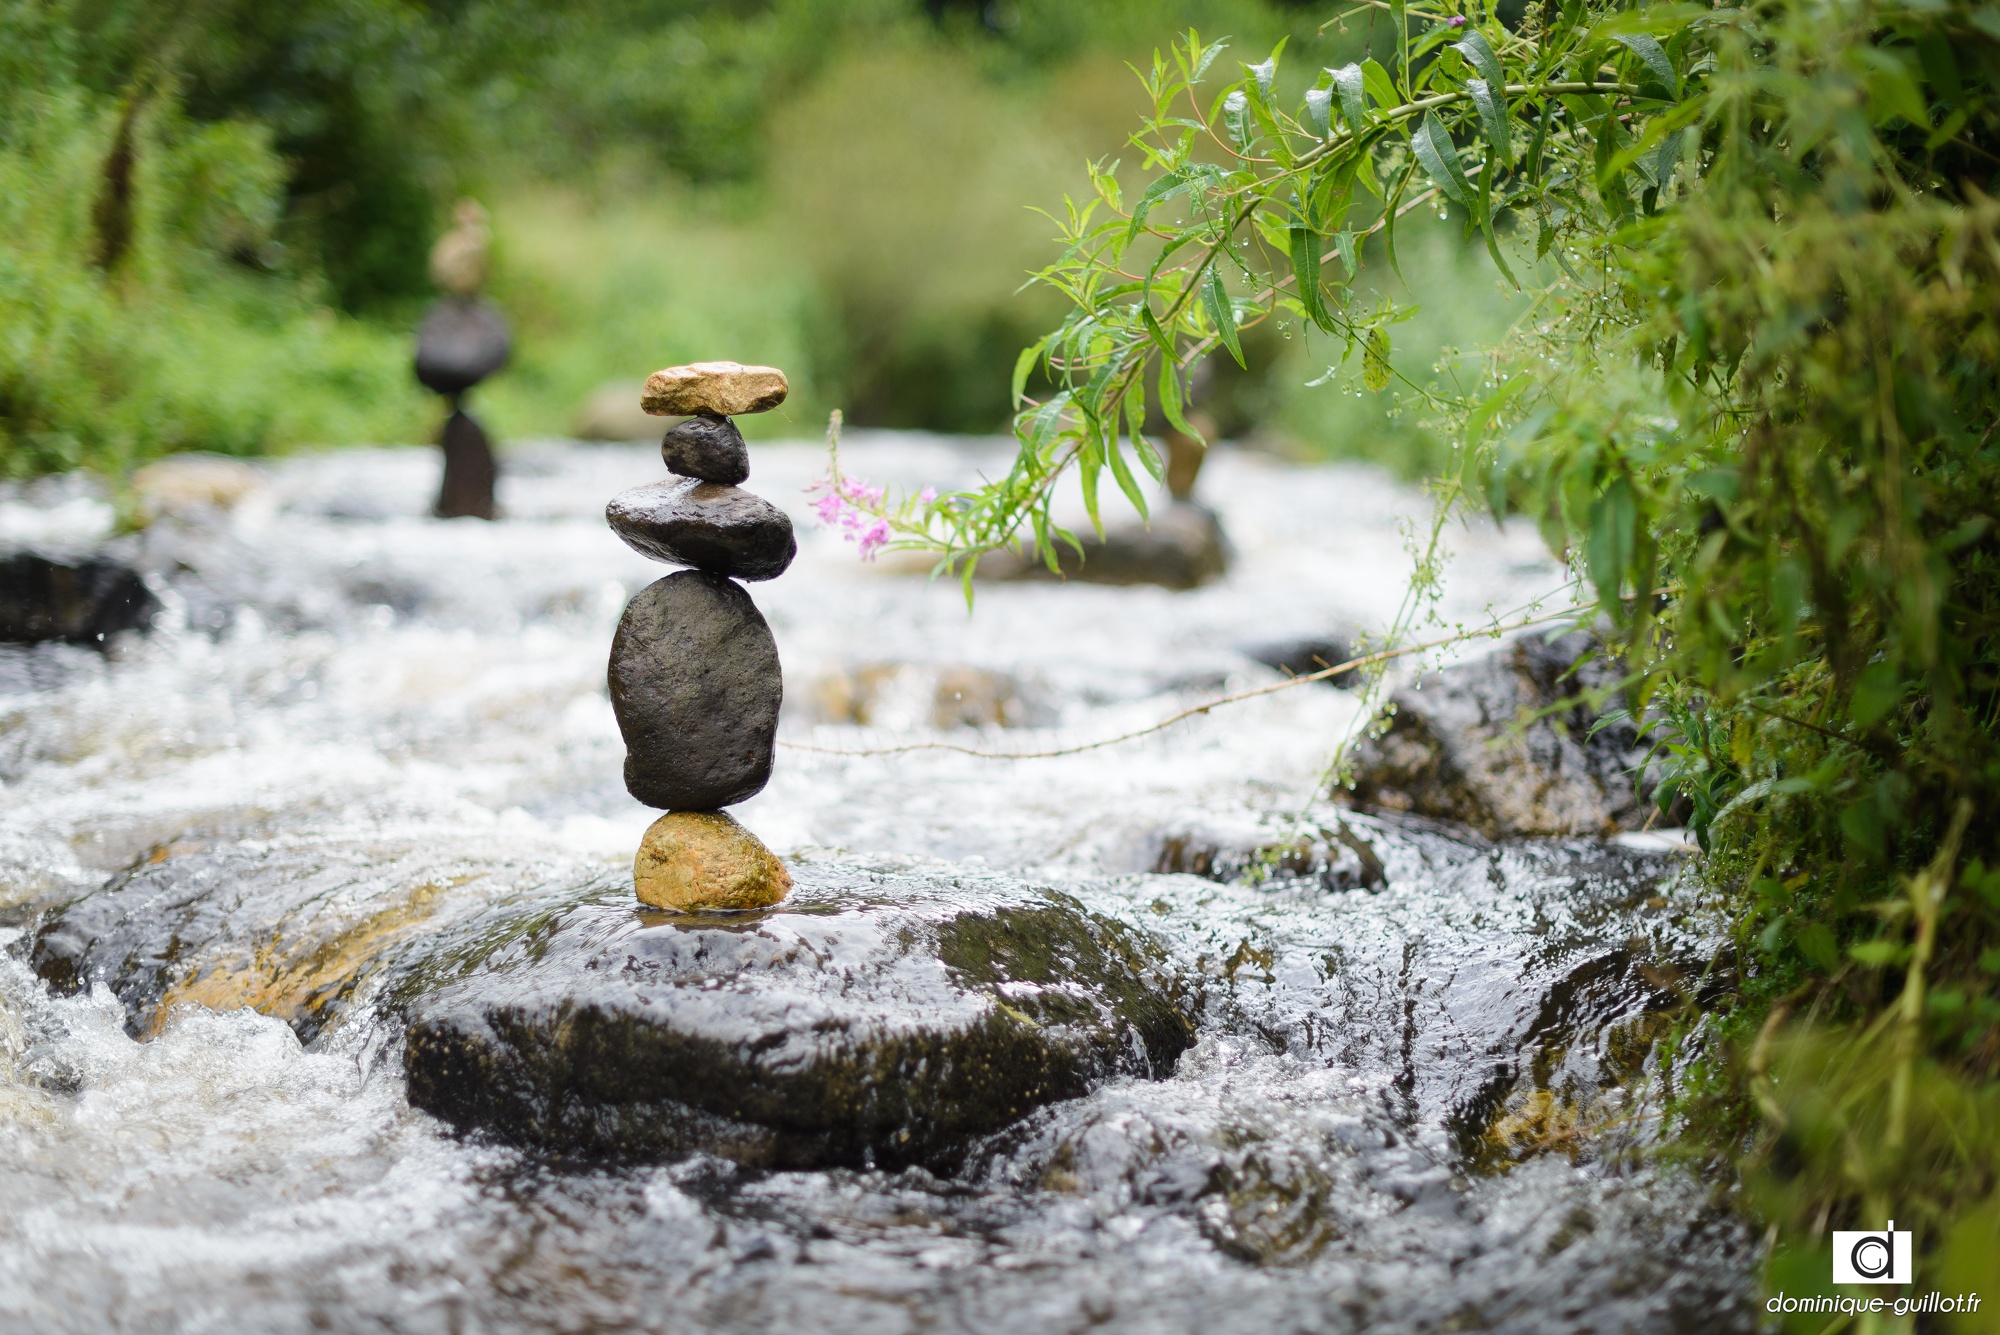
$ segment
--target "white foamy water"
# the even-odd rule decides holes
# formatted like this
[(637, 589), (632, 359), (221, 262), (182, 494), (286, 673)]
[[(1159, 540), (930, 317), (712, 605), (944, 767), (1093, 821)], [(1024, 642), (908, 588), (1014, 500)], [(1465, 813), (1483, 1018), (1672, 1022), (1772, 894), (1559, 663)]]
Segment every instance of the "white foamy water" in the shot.
[[(625, 795), (603, 671), (624, 600), (665, 570), (627, 550), (602, 523), (611, 494), (662, 474), (653, 448), (545, 444), (509, 456), (499, 524), (426, 519), (437, 464), (430, 450), (357, 451), (270, 464), (266, 488), (227, 513), (164, 520), (125, 544), (152, 570), (166, 609), (154, 634), (121, 640), (108, 657), (59, 645), (8, 653), (0, 715), (0, 1123), (0, 1330), (371, 1331), (802, 1329), (1318, 1328), (1340, 1310), (1393, 1328), (1451, 1314), (1416, 1297), (1489, 1250), (1551, 1245), (1573, 1206), (1598, 1221), (1602, 1256), (1579, 1244), (1575, 1283), (1612, 1293), (1678, 1187), (1632, 1184), (1540, 1159), (1456, 1209), (1449, 1244), (1425, 1236), (1423, 1192), (1378, 1183), (1437, 1165), (1340, 1158), (1372, 1105), (1368, 1077), (1211, 1035), (1172, 1081), (1108, 1092), (1088, 1114), (1079, 1184), (1056, 1192), (998, 1175), (979, 1193), (903, 1174), (782, 1174), (751, 1180), (714, 1161), (613, 1169), (560, 1168), (455, 1139), (406, 1105), (389, 1035), (358, 1021), (304, 1046), (279, 1019), (188, 1006), (142, 1041), (108, 992), (54, 998), (22, 961), (43, 912), (178, 846), (325, 850), (329, 903), (484, 877), (498, 887), (618, 873), (653, 814)], [(1266, 644), (1386, 628), (1404, 594), (1406, 523), (1424, 518), (1423, 498), (1360, 466), (1306, 467), (1220, 450), (1201, 479), (1237, 550), (1230, 575), (1201, 591), (983, 582), (970, 612), (957, 585), (856, 560), (853, 547), (813, 523), (806, 487), (824, 468), (822, 447), (757, 445), (750, 487), (792, 513), (801, 553), (788, 574), (751, 588), (778, 641), (788, 686), (776, 776), (738, 815), (778, 851), (923, 860), (1185, 892), (1190, 878), (1147, 878), (1165, 839), (1195, 823), (1275, 826), (1312, 802), (1336, 743), (1360, 722), (1351, 694), (1308, 685), (1194, 717), (1140, 741), (1053, 760), (997, 761), (933, 750), (862, 758), (825, 754), (929, 739), (1010, 751), (1064, 747), (1137, 728), (1215, 696), (1280, 680), (1245, 651)], [(1322, 1146), (1330, 1213), (1357, 1239), (1334, 1264), (1258, 1266), (1219, 1248), (1199, 1216), (1132, 1189), (1133, 1142), (1096, 1127), (1172, 1126), (1191, 1145), (1231, 1118)], [(1446, 618), (1475, 618), (1557, 590), (1562, 576), (1530, 533), (1458, 529)], [(1005, 466), (1004, 445), (854, 432), (843, 455), (849, 473), (910, 488), (956, 485)], [(99, 533), (108, 510), (75, 486), (0, 500), (0, 545)], [(1461, 1302), (1520, 1319), (1501, 1269), (1473, 1265)], [(1659, 1276), (1620, 1317), (1644, 1326), (1687, 1307)]]

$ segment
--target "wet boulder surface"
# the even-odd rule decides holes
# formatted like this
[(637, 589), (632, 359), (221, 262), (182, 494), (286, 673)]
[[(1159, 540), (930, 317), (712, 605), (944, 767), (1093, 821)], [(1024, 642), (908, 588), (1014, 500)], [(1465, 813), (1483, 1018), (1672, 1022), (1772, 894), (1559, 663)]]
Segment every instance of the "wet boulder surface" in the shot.
[(1354, 748), (1352, 800), (1364, 807), (1461, 823), (1490, 838), (1603, 835), (1642, 827), (1651, 807), (1640, 799), (1637, 772), (1646, 750), (1615, 691), (1597, 706), (1583, 698), (1587, 692), (1612, 690), (1624, 672), (1587, 631), (1557, 636), (1523, 635), (1482, 657), (1431, 673), (1393, 692), (1388, 728)]
[(795, 1168), (919, 1164), (948, 1173), (973, 1141), (1052, 1101), (1079, 1097), (1111, 1076), (1165, 1076), (1194, 1035), (1189, 991), (1155, 941), (1062, 895), (961, 881), (804, 873), (783, 908), (750, 915), (635, 913), (621, 904), (578, 907), (527, 939), (504, 941), (461, 979), (410, 1001), (406, 1069), (412, 1102), (458, 1125), (517, 1143), (570, 1154), (653, 1157), (702, 1149), (751, 1165)]
[(859, 1323), (883, 1301), (937, 1327), (1038, 1331), (1112, 1312), (1120, 1329), (1752, 1330), (1742, 1282), (1756, 1249), (1717, 1191), (1649, 1161), (1668, 1032), (1686, 1001), (1733, 984), (1720, 932), (1669, 856), (1581, 840), (1496, 844), (1439, 827), (1328, 811), (1312, 824), (1186, 830), (1166, 840), (1207, 874), (1157, 873), (1048, 886), (1010, 874), (819, 855), (794, 862), (795, 895), (770, 913), (678, 916), (633, 905), (624, 873), (582, 860), (496, 861), (474, 837), (337, 840), (234, 830), (158, 848), (105, 887), (37, 918), (28, 957), (58, 991), (108, 986), (135, 1034), (169, 1033), (177, 1017), (247, 1006), (285, 1019), (311, 1051), (377, 1052), (411, 1101), (474, 1144), (516, 1156), (494, 1170), (528, 1233), (507, 1237), (525, 1283), (567, 1272), (678, 1271), (697, 1218), (728, 1260), (685, 1281), (675, 1307), (694, 1328)]

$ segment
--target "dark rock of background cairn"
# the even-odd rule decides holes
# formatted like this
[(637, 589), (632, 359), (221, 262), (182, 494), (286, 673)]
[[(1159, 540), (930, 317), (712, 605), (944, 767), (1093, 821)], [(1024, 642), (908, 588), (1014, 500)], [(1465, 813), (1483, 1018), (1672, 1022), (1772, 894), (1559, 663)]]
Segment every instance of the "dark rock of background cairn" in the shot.
[(640, 400), (647, 413), (687, 417), (665, 433), (661, 453), (672, 478), (623, 491), (606, 506), (607, 522), (626, 544), (656, 561), (690, 567), (653, 583), (631, 600), (615, 634), (608, 671), (611, 700), (628, 752), (624, 780), (635, 799), (668, 812), (649, 828), (635, 860), (635, 888), (644, 903), (683, 911), (756, 909), (779, 902), (792, 885), (782, 862), (720, 808), (744, 801), (765, 787), (772, 771), (783, 684), (771, 630), (738, 580), (773, 579), (790, 565), (797, 548), (789, 517), (767, 501), (737, 487), (750, 475), (747, 448), (731, 417), (775, 408), (788, 392), (784, 374), (773, 368), (711, 362), (664, 369), (650, 377)]
[(452, 410), (438, 438), (445, 466), (434, 514), (440, 518), (471, 517), (493, 519), (497, 467), (489, 439), (480, 424), (463, 408), (463, 398), (470, 389), (505, 365), (512, 347), (507, 325), (496, 310), (477, 296), (487, 277), (490, 238), (484, 210), (474, 201), (462, 200), (455, 210), (455, 226), (438, 241), (429, 260), (432, 282), (445, 294), (426, 314), (418, 332), (415, 372), (420, 383), (446, 398)]

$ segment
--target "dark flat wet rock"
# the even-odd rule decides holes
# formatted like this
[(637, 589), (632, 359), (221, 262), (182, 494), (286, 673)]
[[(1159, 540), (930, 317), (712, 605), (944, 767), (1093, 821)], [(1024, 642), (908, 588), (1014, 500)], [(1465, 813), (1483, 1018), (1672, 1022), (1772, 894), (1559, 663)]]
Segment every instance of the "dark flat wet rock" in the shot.
[[(1244, 647), (1246, 656), (1291, 678), (1312, 676), (1351, 661), (1361, 655), (1355, 646), (1362, 641), (1357, 634), (1341, 633), (1267, 642)], [(1367, 678), (1364, 671), (1354, 670), (1321, 679), (1322, 684), (1338, 689), (1347, 690), (1357, 687)]]
[(1490, 838), (1592, 835), (1639, 828), (1649, 815), (1634, 774), (1644, 754), (1632, 723), (1623, 720), (1600, 726), (1601, 714), (1624, 706), (1615, 694), (1599, 710), (1582, 703), (1515, 729), (1520, 719), (1617, 682), (1623, 670), (1613, 662), (1590, 656), (1596, 641), (1583, 631), (1551, 639), (1526, 635), (1479, 659), (1447, 667), (1393, 693), (1391, 723), (1382, 735), (1355, 748), (1352, 800), (1363, 806), (1458, 822)]
[(1125, 586), (1150, 584), (1178, 590), (1194, 589), (1221, 577), (1228, 569), (1232, 551), (1215, 512), (1195, 503), (1176, 502), (1155, 510), (1149, 521), (1110, 526), (1102, 537), (1086, 529), (1077, 534), (1082, 553), (1065, 543), (1058, 546), (1059, 576), (1050, 572), (1042, 561), (1002, 551), (982, 562), (978, 573), (985, 578), (1039, 580), (1059, 577), (1089, 583)]
[(58, 641), (102, 647), (111, 634), (149, 626), (159, 604), (136, 569), (102, 555), (64, 559), (24, 550), (0, 558), (0, 641), (27, 643)]
[(662, 443), (662, 458), (671, 473), (723, 485), (735, 485), (746, 481), (750, 473), (747, 447), (740, 431), (728, 417), (695, 416), (677, 424), (665, 433)]
[(745, 580), (768, 580), (784, 572), (797, 552), (791, 519), (763, 498), (737, 488), (690, 478), (633, 487), (617, 495), (606, 507), (607, 523), (629, 546), (652, 559)]
[(479, 832), (432, 830), (400, 837), (364, 831), (288, 838), (285, 826), (297, 820), (188, 833), (146, 851), (96, 891), (48, 909), (33, 937), (28, 962), (57, 995), (106, 986), (124, 1007), (128, 1031), (139, 1038), (156, 1034), (178, 1006), (201, 1006), (220, 1012), (249, 1008), (284, 1021), (309, 1043), (391, 983), (414, 976), (499, 923), (513, 924), (589, 892), (630, 896), (630, 870), (587, 863), (482, 858)]
[(608, 675), (612, 705), (628, 750), (624, 780), (633, 797), (650, 806), (672, 810), (713, 810), (745, 800), (762, 789), (770, 777), (783, 685), (775, 641), (747, 592), (727, 578), (699, 571), (684, 571), (655, 582), (631, 599), (614, 638)]
[(950, 1172), (972, 1141), (1054, 1101), (1078, 1097), (1111, 1076), (1164, 1077), (1193, 1037), (1192, 1005), (1161, 947), (1143, 933), (1061, 895), (997, 881), (880, 877), (806, 869), (784, 908), (754, 915), (674, 915), (609, 904), (581, 906), (519, 938), (499, 942), (462, 977), (411, 1002), (406, 1065), (411, 1101), (460, 1127), (559, 1153), (646, 1157), (702, 1150), (756, 1165), (798, 1167), (920, 1164)]

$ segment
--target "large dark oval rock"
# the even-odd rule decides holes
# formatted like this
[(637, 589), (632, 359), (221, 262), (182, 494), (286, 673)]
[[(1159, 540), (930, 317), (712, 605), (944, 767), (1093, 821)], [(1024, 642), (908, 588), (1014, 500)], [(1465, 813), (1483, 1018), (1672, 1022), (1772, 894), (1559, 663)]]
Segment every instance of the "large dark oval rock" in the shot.
[(1116, 1075), (1164, 1077), (1193, 1038), (1192, 1002), (1153, 938), (1060, 895), (996, 883), (902, 879), (871, 885), (805, 868), (784, 908), (752, 917), (662, 914), (611, 904), (584, 905), (535, 930), (532, 941), (500, 941), (461, 978), (410, 1002), (406, 1068), (411, 1102), (463, 1128), (559, 1153), (632, 1157), (706, 1150), (752, 1164), (788, 1168), (920, 1164), (949, 1173), (973, 1140)]
[(503, 318), (490, 306), (473, 298), (451, 298), (438, 301), (427, 313), (418, 331), (415, 372), (419, 382), (434, 392), (448, 396), (459, 396), (504, 366), (511, 352), (511, 338)]
[(608, 673), (612, 705), (629, 752), (624, 769), (628, 791), (646, 805), (669, 810), (712, 810), (745, 800), (762, 789), (770, 777), (783, 688), (779, 658), (769, 628), (744, 589), (720, 575), (686, 570), (656, 581), (631, 599), (614, 637)]
[(784, 572), (797, 552), (791, 519), (763, 498), (737, 488), (688, 478), (633, 487), (615, 496), (606, 508), (607, 521), (623, 542), (652, 559), (746, 580), (767, 580)]
[(739, 429), (728, 417), (697, 415), (677, 424), (665, 433), (662, 443), (662, 458), (671, 473), (718, 484), (733, 485), (746, 481), (750, 471), (746, 444)]

